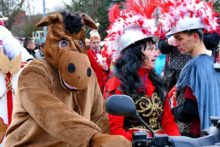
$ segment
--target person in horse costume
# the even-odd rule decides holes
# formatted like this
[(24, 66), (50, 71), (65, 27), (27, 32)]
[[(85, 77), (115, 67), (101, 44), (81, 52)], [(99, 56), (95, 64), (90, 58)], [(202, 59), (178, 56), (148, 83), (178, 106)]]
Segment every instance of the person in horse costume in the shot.
[(33, 60), (23, 69), (18, 80), (18, 85), (12, 117), (12, 121), (6, 133), (6, 138), (5, 147), (21, 146), (56, 147), (104, 147), (121, 146), (126, 147), (132, 145), (121, 136), (108, 135), (109, 125), (107, 114), (104, 106), (104, 102), (95, 74), (90, 65), (89, 59), (86, 54), (85, 35), (85, 25), (94, 29), (97, 28), (93, 20), (88, 15), (81, 13), (72, 14), (65, 12), (51, 14), (43, 18), (37, 25), (39, 27), (48, 26), (48, 32), (44, 49), (45, 53), (45, 60)]

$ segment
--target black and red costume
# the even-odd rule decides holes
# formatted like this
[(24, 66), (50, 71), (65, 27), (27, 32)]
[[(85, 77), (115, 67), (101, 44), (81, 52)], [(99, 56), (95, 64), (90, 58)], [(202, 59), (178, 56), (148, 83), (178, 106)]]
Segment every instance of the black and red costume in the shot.
[[(139, 69), (138, 73), (144, 83), (144, 89), (140, 88), (139, 90), (141, 91), (145, 91), (145, 95), (139, 95), (135, 98), (133, 98), (137, 108), (138, 113), (139, 113), (142, 118), (156, 133), (165, 134), (176, 136), (180, 135), (179, 132), (178, 128), (171, 113), (171, 111), (169, 103), (167, 99), (163, 97), (163, 98), (159, 96), (156, 89), (157, 89), (151, 78), (150, 80), (149, 73), (153, 71), (142, 68), (140, 69)], [(145, 126), (135, 119), (121, 116), (117, 116), (109, 114), (110, 128), (110, 133), (113, 134), (122, 135), (128, 139), (129, 141), (130, 139), (131, 141), (133, 132), (142, 129), (146, 129)], [(104, 95), (105, 98), (113, 94), (124, 94), (122, 89), (121, 88), (121, 82), (119, 78), (115, 76), (108, 80), (108, 81), (105, 88)]]

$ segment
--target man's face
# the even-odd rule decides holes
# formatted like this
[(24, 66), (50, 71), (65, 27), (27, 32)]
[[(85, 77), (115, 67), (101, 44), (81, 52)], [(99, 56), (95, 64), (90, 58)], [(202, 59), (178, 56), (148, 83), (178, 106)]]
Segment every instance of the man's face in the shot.
[(44, 49), (44, 45), (41, 45), (40, 48), (40, 49), (43, 53)]
[(90, 42), (90, 47), (94, 50), (95, 50), (99, 51), (100, 49), (100, 39), (92, 39)]
[(86, 46), (89, 50), (90, 46), (90, 40), (89, 39), (85, 39)]
[(194, 35), (190, 35), (186, 33), (182, 32), (178, 32), (180, 33), (177, 33), (173, 35), (176, 41), (175, 44), (176, 42), (176, 46), (181, 53), (183, 54), (187, 54), (191, 55), (192, 52), (194, 48), (195, 44), (195, 42)]
[(28, 49), (34, 50), (36, 46), (35, 41), (33, 40), (29, 42), (27, 48), (28, 46)]

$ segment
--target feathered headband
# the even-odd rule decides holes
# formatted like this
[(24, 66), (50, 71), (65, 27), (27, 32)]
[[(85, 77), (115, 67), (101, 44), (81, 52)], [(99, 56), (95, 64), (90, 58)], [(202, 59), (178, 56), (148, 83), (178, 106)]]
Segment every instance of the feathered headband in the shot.
[(162, 29), (162, 32), (165, 32), (171, 34), (188, 30), (203, 28), (208, 32), (218, 31), (219, 27), (218, 29), (219, 24), (217, 22), (217, 13), (215, 13), (213, 9), (212, 2), (209, 2), (197, 0), (161, 0), (160, 9), (161, 7), (161, 13), (159, 21), (160, 25)]

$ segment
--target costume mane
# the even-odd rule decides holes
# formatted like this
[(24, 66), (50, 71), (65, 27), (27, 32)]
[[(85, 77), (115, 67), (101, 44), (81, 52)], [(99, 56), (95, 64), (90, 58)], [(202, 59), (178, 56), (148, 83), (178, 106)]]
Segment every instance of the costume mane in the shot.
[(79, 13), (72, 14), (67, 12), (63, 12), (60, 14), (62, 14), (64, 22), (65, 29), (69, 31), (70, 33), (74, 34), (79, 33), (82, 27), (84, 26), (81, 20), (82, 19)]

